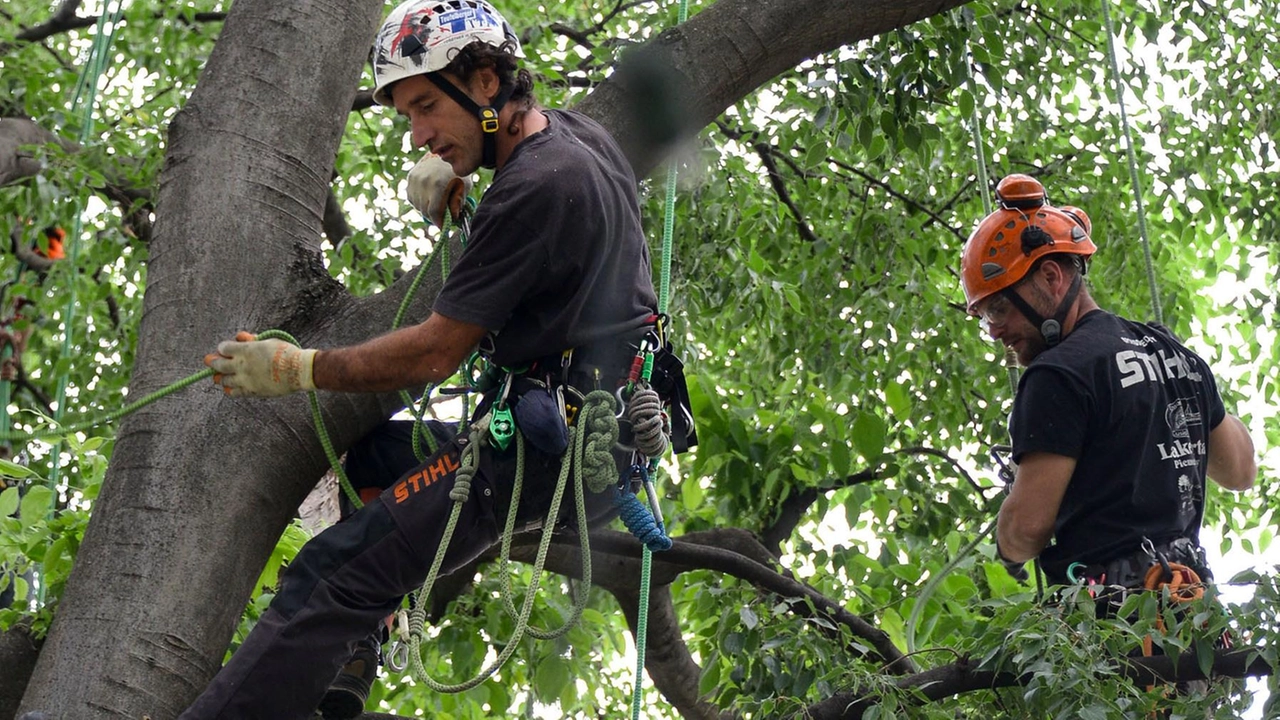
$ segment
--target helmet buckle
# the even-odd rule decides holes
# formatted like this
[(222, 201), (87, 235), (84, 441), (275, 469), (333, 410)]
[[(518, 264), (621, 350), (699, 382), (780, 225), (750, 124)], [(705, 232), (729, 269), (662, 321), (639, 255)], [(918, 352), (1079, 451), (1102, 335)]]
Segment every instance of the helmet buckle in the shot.
[(479, 112), (481, 127), (484, 132), (490, 134), (497, 133), (499, 128), (498, 113), (491, 107), (482, 107)]

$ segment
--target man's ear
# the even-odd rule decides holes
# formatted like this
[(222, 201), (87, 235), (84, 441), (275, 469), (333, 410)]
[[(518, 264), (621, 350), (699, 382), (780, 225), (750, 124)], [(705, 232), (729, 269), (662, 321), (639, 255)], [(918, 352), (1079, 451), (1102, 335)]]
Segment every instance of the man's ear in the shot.
[(1069, 283), (1066, 270), (1062, 264), (1064, 261), (1057, 258), (1047, 258), (1040, 264), (1040, 270), (1049, 287), (1056, 293), (1064, 292)]
[(491, 66), (477, 68), (472, 76), (472, 88), (481, 100), (480, 105), (490, 105), (502, 89), (495, 69)]

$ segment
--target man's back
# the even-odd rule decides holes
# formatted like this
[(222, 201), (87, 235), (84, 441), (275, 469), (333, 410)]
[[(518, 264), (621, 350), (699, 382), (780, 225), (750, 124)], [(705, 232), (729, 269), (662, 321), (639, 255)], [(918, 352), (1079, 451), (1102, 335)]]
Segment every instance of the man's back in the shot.
[(1159, 544), (1180, 537), (1196, 538), (1203, 510), (1209, 432), (1226, 416), (1211, 373), (1206, 363), (1160, 327), (1135, 323), (1099, 310), (1086, 314), (1063, 343), (1043, 353), (1030, 364), (1021, 382), (1010, 425), (1016, 457), (1027, 452), (1048, 452), (1077, 459), (1077, 464), (1057, 515), (1054, 543), (1040, 555), (1049, 576), (1061, 578), (1070, 562), (1104, 563), (1137, 548), (1145, 537)]
[(487, 191), (476, 213), (470, 244), (436, 302), (435, 309), (445, 315), (497, 331), (493, 358), (498, 364), (510, 366), (625, 335), (645, 324), (655, 308), (648, 252), (641, 229), (634, 176), (616, 144), (596, 123), (576, 113), (547, 110), (549, 127), (520, 143)]

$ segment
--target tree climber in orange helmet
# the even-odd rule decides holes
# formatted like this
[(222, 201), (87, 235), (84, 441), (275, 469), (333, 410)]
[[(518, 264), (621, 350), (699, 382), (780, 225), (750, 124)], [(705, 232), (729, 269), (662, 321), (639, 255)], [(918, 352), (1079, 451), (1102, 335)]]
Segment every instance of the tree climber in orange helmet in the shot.
[(1014, 353), (1023, 372), (1009, 422), (1016, 480), (998, 513), (997, 552), (1014, 577), (1027, 578), (1022, 564), (1036, 557), (1053, 583), (1083, 582), (1137, 589), (1142, 587), (1145, 572), (1154, 564), (1182, 563), (1207, 580), (1210, 574), (1197, 538), (1203, 514), (1206, 476), (1228, 490), (1247, 490), (1257, 474), (1253, 443), (1242, 421), (1226, 413), (1209, 366), (1161, 326), (1130, 321), (1100, 309), (1083, 281), (1089, 259), (1096, 250), (1088, 216), (1079, 208), (1050, 206), (1041, 183), (1026, 175), (1009, 175), (997, 185), (1000, 207), (981, 221), (965, 245), (960, 266), (968, 313), (978, 317), (984, 330)]

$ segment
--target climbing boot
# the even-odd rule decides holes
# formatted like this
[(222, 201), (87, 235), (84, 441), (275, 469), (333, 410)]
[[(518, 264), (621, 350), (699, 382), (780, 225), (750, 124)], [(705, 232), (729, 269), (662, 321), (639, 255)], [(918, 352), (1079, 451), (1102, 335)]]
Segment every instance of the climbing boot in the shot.
[(364, 712), (380, 661), (380, 646), (375, 639), (371, 638), (360, 642), (351, 658), (339, 673), (326, 693), (318, 709), (325, 720), (350, 720), (359, 716)]

